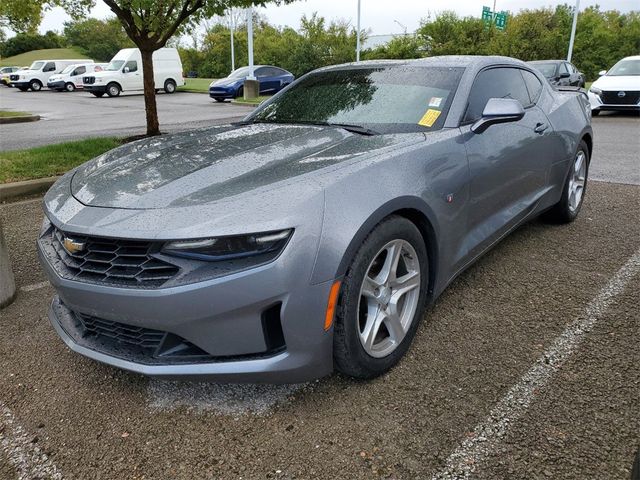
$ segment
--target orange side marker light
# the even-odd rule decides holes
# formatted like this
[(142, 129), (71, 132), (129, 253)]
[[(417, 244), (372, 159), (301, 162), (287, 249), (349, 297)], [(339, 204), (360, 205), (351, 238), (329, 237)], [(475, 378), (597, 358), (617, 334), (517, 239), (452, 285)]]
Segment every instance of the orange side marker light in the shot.
[(324, 327), (325, 331), (327, 331), (332, 327), (336, 307), (337, 305), (339, 290), (340, 292), (341, 281), (336, 281), (332, 286), (330, 291), (326, 313)]

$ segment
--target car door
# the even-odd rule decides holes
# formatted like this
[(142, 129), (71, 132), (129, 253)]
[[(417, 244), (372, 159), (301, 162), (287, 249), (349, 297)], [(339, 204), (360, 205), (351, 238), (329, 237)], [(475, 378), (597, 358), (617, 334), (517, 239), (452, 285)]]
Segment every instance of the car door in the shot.
[(135, 60), (130, 60), (125, 63), (122, 69), (123, 74), (122, 77), (122, 86), (123, 90), (139, 90), (143, 89), (143, 78), (139, 70), (138, 66), (138, 62)]
[[(461, 129), (464, 137), (469, 163), (470, 174), (468, 228), (469, 236), (466, 242), (470, 256), (475, 256), (528, 215), (547, 190), (547, 176), (557, 154), (553, 151), (552, 129), (545, 114), (535, 103), (537, 99), (529, 94), (522, 71), (532, 75), (539, 85), (536, 95), (540, 95), (542, 85), (537, 77), (530, 72), (513, 67), (495, 67), (481, 71), (476, 78), (470, 93), (468, 104)], [(481, 117), (483, 109), (490, 98), (509, 98), (519, 100), (525, 110), (524, 117), (518, 121), (493, 125), (481, 134), (471, 133), (471, 125)]]
[(86, 67), (84, 66), (79, 66), (73, 70), (70, 76), (72, 81), (76, 87), (77, 88), (82, 88), (83, 86), (83, 82), (82, 77), (86, 72)]
[(279, 87), (279, 81), (274, 72), (275, 69), (270, 67), (260, 67), (256, 72), (256, 76), (260, 83), (260, 93), (272, 93), (276, 91)]

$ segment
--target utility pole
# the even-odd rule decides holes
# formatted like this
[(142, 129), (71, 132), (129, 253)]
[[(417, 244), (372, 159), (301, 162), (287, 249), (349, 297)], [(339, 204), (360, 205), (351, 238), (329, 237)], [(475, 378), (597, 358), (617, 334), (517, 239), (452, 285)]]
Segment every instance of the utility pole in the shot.
[(567, 57), (567, 61), (570, 62), (572, 58), (572, 53), (574, 44), (577, 22), (579, 7), (580, 0), (576, 0), (576, 4), (573, 18), (572, 27), (569, 46)]
[(361, 0), (358, 0), (357, 5), (357, 35), (356, 56), (356, 62), (360, 62), (360, 54), (361, 46), (360, 35), (361, 7)]
[(231, 71), (232, 73), (235, 69), (235, 65), (234, 42), (234, 15), (233, 8), (229, 10), (230, 19), (230, 23), (231, 51)]
[(250, 80), (256, 80), (254, 73), (254, 68), (253, 45), (253, 8), (249, 7), (247, 11), (247, 17), (248, 39), (248, 46), (249, 68), (249, 73), (247, 78)]

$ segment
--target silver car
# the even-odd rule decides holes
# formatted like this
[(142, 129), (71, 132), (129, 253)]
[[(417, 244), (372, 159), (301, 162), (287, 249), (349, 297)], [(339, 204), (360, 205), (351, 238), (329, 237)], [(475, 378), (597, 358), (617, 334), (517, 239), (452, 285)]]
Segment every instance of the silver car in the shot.
[(357, 378), (372, 378), (390, 369), (408, 350), (424, 311), (460, 273), (515, 228), (544, 212), (554, 222), (570, 222), (576, 218), (583, 202), (593, 141), (588, 100), (579, 92), (555, 92), (541, 74), (521, 61), (502, 57), (437, 57), (412, 61), (366, 62), (325, 68), (306, 75), (269, 100), (239, 123), (141, 140), (121, 146), (68, 173), (56, 183), (43, 199), (46, 217), (38, 242), (42, 264), (57, 292), (48, 315), (53, 326), (70, 349), (110, 365), (158, 377), (257, 382), (301, 382), (327, 375), (335, 369)]

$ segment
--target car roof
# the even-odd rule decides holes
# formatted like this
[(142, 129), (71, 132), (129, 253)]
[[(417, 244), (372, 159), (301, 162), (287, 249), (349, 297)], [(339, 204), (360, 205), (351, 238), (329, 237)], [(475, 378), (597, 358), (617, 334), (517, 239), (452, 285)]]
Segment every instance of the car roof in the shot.
[(634, 56), (630, 56), (622, 58), (621, 60), (640, 60), (640, 55), (636, 55)]
[(529, 61), (525, 63), (534, 64), (553, 63), (572, 63), (565, 60), (555, 60), (552, 59), (548, 60), (541, 60)]
[(501, 65), (526, 66), (526, 63), (510, 57), (502, 56), (485, 56), (463, 55), (451, 55), (449, 56), (438, 56), (408, 60), (373, 60), (349, 63), (321, 68), (320, 71), (342, 70), (356, 68), (371, 68), (398, 65), (402, 65), (424, 67), (443, 67), (447, 68), (454, 67), (473, 67), (480, 70), (486, 66)]

